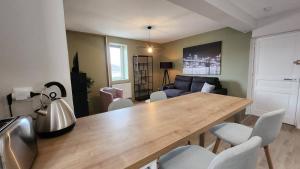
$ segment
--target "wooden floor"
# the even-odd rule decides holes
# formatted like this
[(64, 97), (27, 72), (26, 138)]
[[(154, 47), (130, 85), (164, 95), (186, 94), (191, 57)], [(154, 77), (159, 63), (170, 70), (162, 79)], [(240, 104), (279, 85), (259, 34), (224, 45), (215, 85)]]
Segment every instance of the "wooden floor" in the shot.
[[(276, 140), (270, 145), (270, 149), (271, 155), (275, 169), (300, 169), (300, 130), (296, 129), (292, 126), (287, 125), (283, 125), (280, 134)], [(265, 155), (263, 149), (261, 149), (259, 155), (258, 164), (257, 169), (268, 169), (268, 167)], [(205, 144), (206, 147), (212, 147), (211, 145), (215, 142), (215, 137), (209, 133), (206, 133)], [(249, 117), (242, 123), (249, 126), (253, 126), (254, 125), (257, 118), (253, 117)], [(220, 152), (224, 150), (225, 149), (230, 147), (231, 146), (223, 142), (221, 144), (218, 152)], [(196, 136), (193, 141), (192, 139), (192, 144), (197, 144), (198, 140)]]
[[(284, 124), (279, 135), (275, 141), (270, 145), (270, 151), (273, 163), (275, 169), (300, 169), (300, 130), (292, 126)], [(261, 149), (259, 155), (258, 163), (257, 165), (257, 169), (268, 169), (268, 167), (265, 155), (263, 149)], [(209, 147), (212, 149), (216, 138), (208, 132), (205, 138), (205, 147)], [(257, 118), (253, 116), (248, 116), (242, 123), (249, 126), (253, 126), (256, 122)], [(223, 142), (221, 142), (218, 153), (225, 149), (230, 147), (230, 145)], [(198, 144), (198, 136), (194, 136), (196, 137), (190, 142), (193, 144)], [(135, 104), (145, 104), (145, 102), (139, 102)], [(232, 119), (228, 121), (232, 121)]]

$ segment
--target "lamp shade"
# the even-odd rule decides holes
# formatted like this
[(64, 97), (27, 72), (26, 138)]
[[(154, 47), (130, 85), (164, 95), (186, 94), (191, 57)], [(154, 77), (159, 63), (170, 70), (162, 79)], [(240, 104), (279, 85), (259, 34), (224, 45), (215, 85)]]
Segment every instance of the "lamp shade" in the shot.
[(173, 66), (172, 62), (160, 62), (160, 68), (163, 69), (171, 69)]

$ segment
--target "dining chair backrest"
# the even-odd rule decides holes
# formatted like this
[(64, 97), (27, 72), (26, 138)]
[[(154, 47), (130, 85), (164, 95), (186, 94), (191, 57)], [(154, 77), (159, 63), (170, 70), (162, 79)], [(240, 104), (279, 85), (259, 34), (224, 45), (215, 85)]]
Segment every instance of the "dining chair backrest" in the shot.
[(277, 110), (263, 114), (257, 121), (253, 129), (251, 137), (256, 136), (258, 136), (262, 138), (262, 147), (263, 147), (273, 142), (278, 135), (280, 131), (282, 125), (282, 121), (286, 110), (280, 109), (278, 110)]
[(150, 102), (153, 102), (161, 100), (166, 100), (167, 98), (167, 96), (165, 92), (163, 91), (159, 91), (151, 93), (150, 98)]
[(109, 104), (108, 109), (108, 111), (111, 111), (124, 108), (133, 106), (133, 102), (131, 100), (127, 99), (119, 99), (115, 101), (113, 101), (113, 102)]
[(260, 137), (256, 136), (248, 140), (248, 141), (234, 147), (228, 149), (222, 152), (215, 157), (209, 165), (208, 169), (255, 169), (257, 161), (258, 151), (261, 145), (262, 140)]

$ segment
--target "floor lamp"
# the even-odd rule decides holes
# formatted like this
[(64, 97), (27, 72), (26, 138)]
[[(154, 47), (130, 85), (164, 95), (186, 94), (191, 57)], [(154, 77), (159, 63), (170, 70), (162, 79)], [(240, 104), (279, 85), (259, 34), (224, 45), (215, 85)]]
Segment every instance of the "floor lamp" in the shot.
[(170, 83), (169, 72), (168, 74), (168, 69), (171, 69), (173, 66), (172, 62), (160, 62), (160, 69), (164, 69), (164, 75), (162, 85), (163, 86)]

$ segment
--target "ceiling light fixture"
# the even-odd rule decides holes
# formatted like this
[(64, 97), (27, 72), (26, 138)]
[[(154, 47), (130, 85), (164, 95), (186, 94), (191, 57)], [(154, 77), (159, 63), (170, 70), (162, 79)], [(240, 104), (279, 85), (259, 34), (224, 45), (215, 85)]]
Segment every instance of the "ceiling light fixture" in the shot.
[[(150, 40), (151, 36), (151, 31), (153, 27), (150, 25), (148, 27), (147, 25), (148, 33), (148, 43), (152, 42), (150, 41), (151, 39)], [(151, 44), (150, 45), (146, 45), (148, 46), (147, 49), (148, 53), (152, 53), (153, 52), (153, 48)]]
[(150, 45), (147, 49), (148, 53), (152, 53), (153, 51), (153, 49)]
[(145, 51), (150, 54), (154, 52), (155, 52), (156, 49), (160, 49), (159, 47), (155, 46), (151, 43), (151, 31), (153, 30), (153, 26), (152, 25), (148, 25), (143, 28), (145, 29), (149, 32), (147, 32), (148, 34), (148, 38), (145, 43), (145, 45), (141, 46), (137, 46), (138, 49), (143, 49), (141, 50)]

